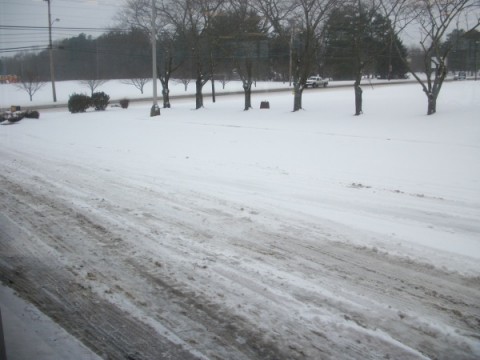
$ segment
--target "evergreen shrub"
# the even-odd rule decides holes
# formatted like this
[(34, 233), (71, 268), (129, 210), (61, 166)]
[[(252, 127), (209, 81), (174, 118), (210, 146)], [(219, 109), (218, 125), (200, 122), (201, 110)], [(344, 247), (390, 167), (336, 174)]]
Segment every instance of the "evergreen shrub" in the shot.
[(102, 110), (105, 110), (108, 105), (110, 99), (109, 95), (108, 95), (103, 92), (96, 92), (92, 94), (91, 102), (96, 111)]
[(120, 103), (121, 108), (126, 109), (128, 108), (129, 104), (129, 99), (122, 99), (121, 98)]
[(68, 108), (71, 113), (75, 113), (84, 112), (91, 106), (91, 99), (89, 96), (82, 94), (72, 94), (69, 98), (68, 104)]
[(39, 119), (40, 115), (40, 113), (38, 111), (34, 110), (29, 110), (25, 112), (25, 118), (30, 118)]

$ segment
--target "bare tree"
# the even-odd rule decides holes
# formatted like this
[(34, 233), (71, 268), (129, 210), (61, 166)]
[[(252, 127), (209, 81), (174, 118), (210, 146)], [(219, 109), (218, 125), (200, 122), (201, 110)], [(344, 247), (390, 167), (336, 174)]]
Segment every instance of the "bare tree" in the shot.
[(125, 0), (124, 5), (120, 11), (115, 15), (115, 20), (121, 27), (142, 29), (146, 34), (151, 34), (151, 0)]
[[(422, 87), (423, 91), (427, 97), (427, 115), (437, 113), (437, 100), (447, 74), (447, 58), (454, 44), (449, 44), (444, 42), (444, 37), (449, 30), (462, 24), (467, 27), (466, 34), (470, 33), (480, 26), (480, 2), (476, 0), (419, 0), (415, 1), (407, 0), (378, 0), (379, 7), (391, 20), (391, 29), (392, 33), (400, 34), (410, 23), (418, 26), (421, 37), (419, 41), (423, 57), (423, 69), (426, 75), (424, 80), (410, 67), (410, 71), (413, 76)], [(408, 65), (408, 59), (404, 58), (404, 62)], [(464, 20), (470, 16), (469, 22)]]
[(187, 91), (188, 90), (188, 86), (191, 81), (191, 79), (189, 78), (179, 78), (181, 79), (177, 79), (176, 82), (179, 83), (183, 84), (184, 88), (184, 91)]
[[(327, 25), (326, 36), (328, 44), (327, 50), (330, 62), (340, 61), (348, 66), (354, 79), (355, 109), (355, 116), (363, 114), (363, 92), (361, 87), (362, 81), (366, 74), (370, 74), (375, 71), (379, 71), (379, 63), (383, 65), (388, 64), (388, 79), (392, 75), (392, 50), (393, 44), (400, 41), (398, 37), (390, 36), (389, 27), (389, 20), (377, 11), (375, 0), (345, 0), (331, 14)], [(340, 51), (338, 45), (343, 45)], [(340, 54), (341, 58), (337, 59)]]
[(227, 83), (231, 82), (230, 81), (227, 77), (227, 75), (226, 77), (225, 75), (220, 78), (219, 79), (220, 82), (222, 86), (223, 91), (224, 90)]
[(196, 91), (196, 109), (203, 107), (203, 96), (202, 91), (205, 84), (212, 79), (211, 54), (211, 43), (208, 37), (208, 33), (213, 18), (219, 14), (226, 0), (164, 0), (159, 10), (168, 23), (176, 29), (179, 38), (189, 50), (195, 75)]
[(244, 92), (244, 110), (246, 111), (252, 108), (251, 101), (251, 89), (253, 82), (253, 58), (246, 56), (241, 60), (237, 60), (237, 67), (238, 73), (242, 81), (242, 85)]
[(299, 111), (302, 107), (302, 95), (307, 80), (316, 66), (317, 53), (322, 39), (326, 21), (330, 13), (338, 3), (338, 0), (254, 0), (258, 11), (268, 19), (273, 29), (285, 39), (292, 39), (290, 46), (293, 61), (294, 99), (294, 111)]
[(45, 86), (46, 82), (42, 81), (39, 80), (39, 76), (33, 72), (29, 71), (27, 71), (25, 75), (22, 77), (20, 82), (15, 84), (16, 87), (27, 92), (31, 101), (33, 101), (33, 98), (34, 94), (44, 86)]
[(148, 78), (131, 78), (133, 79), (128, 79), (121, 81), (123, 83), (128, 85), (132, 85), (136, 87), (141, 93), (142, 95), (144, 92), (144, 86), (152, 79)]
[[(165, 0), (163, 1), (156, 1), (157, 5), (155, 11), (157, 12), (155, 28), (156, 37), (161, 46), (157, 46), (157, 62), (156, 66), (158, 79), (160, 80), (162, 87), (163, 108), (170, 108), (169, 81), (172, 74), (177, 70), (181, 63), (175, 55), (175, 41), (177, 28), (170, 23), (164, 11), (166, 7), (168, 10), (170, 1)], [(133, 27), (141, 30), (150, 37), (151, 35), (151, 11), (152, 13), (151, 1), (147, 0), (127, 0), (121, 11), (117, 14), (116, 19), (119, 24), (124, 27)]]
[(170, 97), (169, 82), (172, 75), (182, 64), (184, 60), (182, 59), (178, 59), (175, 55), (175, 49), (174, 34), (165, 32), (162, 37), (162, 41), (163, 55), (160, 60), (160, 65), (157, 61), (157, 69), (158, 77), (162, 85), (163, 108), (171, 108)]
[(96, 89), (105, 84), (105, 83), (109, 81), (107, 80), (91, 79), (93, 80), (82, 80), (81, 79), (80, 84), (89, 88), (91, 92), (91, 96), (92, 96)]
[(368, 30), (367, 29), (375, 16), (374, 7), (374, 3), (360, 0), (353, 0), (351, 3), (353, 10), (354, 33), (353, 50), (355, 65), (355, 79), (354, 83), (355, 105), (355, 116), (360, 116), (363, 112), (363, 91), (361, 87), (361, 83), (364, 71), (369, 62), (372, 60), (372, 53), (366, 49), (368, 47), (366, 39)]
[[(220, 58), (224, 66), (234, 66), (236, 72), (241, 79), (245, 97), (245, 103), (244, 110), (248, 110), (252, 107), (251, 102), (251, 89), (254, 79), (254, 73), (258, 72), (260, 57), (267, 53), (267, 30), (263, 20), (251, 5), (251, 0), (230, 0), (229, 6), (221, 16), (217, 16), (213, 22), (213, 30), (218, 37), (216, 43), (219, 52), (221, 53)], [(222, 83), (223, 89), (229, 80), (226, 69), (225, 72), (218, 80)]]

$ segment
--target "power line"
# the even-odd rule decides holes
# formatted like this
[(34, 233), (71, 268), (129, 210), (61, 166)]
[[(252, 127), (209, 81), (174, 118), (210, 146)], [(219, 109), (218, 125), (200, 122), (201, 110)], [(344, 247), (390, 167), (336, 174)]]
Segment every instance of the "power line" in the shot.
[(36, 46), (32, 46), (16, 47), (6, 48), (0, 49), (0, 53), (16, 52), (27, 51), (35, 51), (44, 50), (48, 49), (48, 45), (40, 45)]
[[(123, 29), (114, 27), (104, 28), (81, 27), (66, 27), (56, 26), (52, 29), (59, 30), (84, 31), (100, 31), (102, 32), (114, 30), (123, 31), (127, 31), (130, 29)], [(48, 30), (48, 26), (30, 26), (10, 25), (0, 25), (0, 29), (5, 30)]]
[[(2, 40), (0, 43), (0, 44), (4, 45), (5, 44), (19, 44), (26, 43), (30, 44), (33, 42), (30, 40), (12, 40), (6, 41)], [(37, 40), (41, 40), (40, 39), (37, 39)], [(44, 40), (45, 39), (41, 39), (42, 40)], [(34, 45), (29, 45), (32, 46)]]
[(42, 39), (45, 35), (41, 33), (37, 32), (29, 32), (27, 33), (24, 32), (20, 33), (2, 33), (1, 36), (4, 37), (30, 37), (28, 38), (34, 37), (38, 37), (36, 38), (42, 37)]

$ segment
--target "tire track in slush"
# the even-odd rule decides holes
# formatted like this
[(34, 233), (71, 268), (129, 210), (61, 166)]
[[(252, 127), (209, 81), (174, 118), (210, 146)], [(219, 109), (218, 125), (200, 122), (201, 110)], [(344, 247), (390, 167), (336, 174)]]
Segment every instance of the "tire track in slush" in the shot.
[[(479, 280), (439, 270), (427, 265), (326, 239), (325, 230), (315, 224), (282, 218), (279, 225), (267, 227), (257, 222), (246, 224), (238, 234), (229, 234), (228, 225), (241, 220), (231, 214), (232, 203), (218, 203), (216, 199), (198, 199), (189, 194), (176, 193), (174, 198), (150, 189), (148, 196), (168, 202), (167, 207), (180, 209), (159, 217), (154, 214), (139, 220), (138, 215), (121, 205), (146, 196), (146, 190), (139, 185), (111, 182), (124, 192), (109, 195), (111, 200), (101, 205), (101, 212), (90, 213), (73, 202), (66, 201), (69, 192), (63, 188), (59, 193), (23, 186), (1, 175), (3, 186), (0, 193), (6, 204), (2, 209), (17, 223), (2, 234), (2, 244), (22, 224), (25, 234), (37, 234), (38, 241), (26, 236), (21, 247), (36, 248), (29, 258), (42, 254), (48, 259), (48, 250), (58, 252), (60, 260), (53, 267), (50, 279), (66, 269), (61, 257), (74, 266), (67, 273), (86, 273), (82, 266), (93, 271), (98, 282), (108, 284), (123, 275), (134, 276), (139, 285), (117, 282), (125, 288), (121, 296), (128, 298), (127, 290), (138, 296), (134, 288), (159, 299), (158, 311), (164, 306), (177, 316), (189, 318), (190, 332), (196, 335), (191, 346), (210, 358), (255, 359), (296, 359), (321, 357), (334, 358), (342, 354), (343, 358), (381, 357), (390, 352), (390, 356), (415, 358), (428, 357), (474, 359), (480, 350), (470, 345), (479, 339), (480, 309), (477, 301), (480, 296)], [(327, 333), (306, 318), (304, 314), (271, 320), (278, 328), (266, 329), (259, 323), (260, 332), (239, 312), (224, 307), (195, 282), (177, 283), (174, 276), (159, 277), (143, 257), (134, 254), (144, 243), (137, 245), (131, 241), (143, 238), (151, 242), (149, 233), (154, 225), (183, 234), (182, 242), (166, 239), (163, 245), (168, 255), (185, 260), (200, 259), (210, 252), (217, 254), (216, 262), (206, 274), (210, 274), (213, 285), (237, 293), (250, 291), (252, 306), (257, 306), (257, 322), (272, 314), (295, 310), (288, 299), (301, 308), (323, 309), (328, 313), (338, 313), (341, 324), (333, 324)], [(35, 276), (36, 272), (28, 273), (29, 261), (23, 258), (20, 247), (4, 249), (6, 254), (14, 254), (0, 265), (14, 279), (15, 271)], [(53, 303), (64, 302), (76, 305), (75, 290), (71, 298), (62, 300), (69, 286), (65, 285), (60, 292), (49, 287), (47, 295)], [(95, 259), (107, 263), (112, 270), (100, 275), (93, 264), (82, 264), (81, 258), (93, 254)], [(432, 327), (422, 319), (421, 313), (460, 334), (450, 339), (448, 334)], [(348, 296), (372, 306), (371, 311), (363, 313), (349, 307)], [(178, 335), (183, 329), (172, 317), (158, 313), (155, 318), (159, 322), (166, 321)], [(75, 282), (95, 300), (103, 298), (89, 288), (89, 283), (74, 277), (66, 282)], [(124, 338), (107, 327), (95, 334), (104, 337), (111, 331), (110, 346), (118, 346), (117, 341)], [(266, 300), (283, 289), (282, 281), (289, 285), (285, 301)], [(39, 188), (55, 189), (55, 180), (36, 178)], [(112, 221), (125, 222), (120, 234), (112, 233)], [(91, 182), (85, 192), (101, 193), (101, 185)], [(233, 255), (222, 248), (223, 244), (242, 259), (232, 265)], [(64, 228), (73, 229), (80, 234), (69, 240)], [(390, 334), (393, 338), (385, 342), (376, 329)], [(329, 297), (328, 291), (344, 297), (344, 301)], [(195, 274), (204, 285), (207, 275)], [(372, 346), (378, 346), (378, 355), (372, 354)], [(123, 241), (122, 236), (131, 236), (130, 243)], [(345, 335), (345, 339), (335, 339), (336, 333)], [(85, 241), (81, 244), (74, 243), (83, 237)], [(470, 342), (462, 345), (462, 336)], [(17, 263), (16, 269), (5, 264)], [(142, 308), (140, 297), (135, 305)], [(190, 216), (180, 217), (186, 210)], [(197, 218), (209, 219), (205, 224)], [(199, 342), (201, 333), (207, 337)], [(371, 344), (361, 344), (366, 338)], [(53, 304), (50, 312), (56, 315)], [(374, 314), (380, 308), (384, 313)], [(393, 309), (385, 309), (389, 303)]]
[[(20, 242), (19, 237), (23, 235), (16, 232), (16, 238), (12, 238), (3, 229), (0, 233), (0, 251), (2, 255), (0, 261), (0, 278), (1, 282), (12, 288), (23, 298), (37, 307), (96, 353), (107, 359), (198, 359), (189, 352), (159, 336), (154, 329), (108, 302), (100, 298), (68, 271), (47, 254), (43, 253), (31, 243)], [(2, 227), (9, 221), (1, 214), (0, 219)]]
[[(0, 217), (2, 228), (0, 235), (0, 259), (1, 281), (11, 287), (21, 296), (36, 306), (97, 353), (109, 359), (189, 359), (206, 358), (201, 352), (180, 339), (177, 344), (169, 340), (173, 334), (160, 334), (158, 330), (164, 328), (157, 323), (136, 317), (103, 298), (78, 276), (82, 256), (77, 257), (80, 264), (68, 266), (61, 261), (78, 249), (68, 246), (64, 226), (69, 225), (69, 232), (77, 232), (77, 238), (89, 239), (83, 245), (111, 243), (113, 235), (101, 225), (92, 221), (75, 210), (64, 208), (59, 204), (38, 194), (31, 194), (25, 189), (1, 176), (2, 186), (0, 195), (4, 200)], [(137, 263), (130, 258), (123, 259), (119, 253), (124, 249), (120, 247), (111, 264), (120, 261), (120, 266), (154, 284), (160, 310), (177, 312), (168, 315), (174, 318), (180, 317), (193, 328), (208, 329), (209, 335), (204, 337), (207, 343), (196, 345), (211, 352), (211, 358), (254, 359), (278, 359), (282, 357), (274, 345), (262, 340), (262, 335), (243, 328), (241, 318), (231, 316), (199, 298), (182, 290), (181, 286), (165, 282), (145, 271), (143, 264)], [(121, 292), (128, 300), (135, 301), (130, 291), (117, 286), (114, 291)], [(102, 274), (91, 268), (86, 277), (101, 280)], [(38, 204), (42, 204), (43, 218), (38, 222)], [(239, 338), (247, 339), (240, 344), (235, 340)], [(156, 320), (160, 323), (164, 320), (159, 315)]]

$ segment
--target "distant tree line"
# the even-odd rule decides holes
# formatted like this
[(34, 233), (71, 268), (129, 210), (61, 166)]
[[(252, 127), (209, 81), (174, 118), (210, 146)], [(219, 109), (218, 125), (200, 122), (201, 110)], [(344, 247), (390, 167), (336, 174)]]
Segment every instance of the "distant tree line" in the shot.
[(455, 29), (447, 35), (446, 40), (443, 46), (446, 47), (451, 48), (448, 58), (448, 68), (452, 71), (464, 71), (472, 73), (476, 72), (480, 70), (480, 57), (478, 53), (480, 49), (480, 31), (473, 31), (467, 32), (462, 29)]
[[(97, 38), (93, 38), (84, 34), (59, 41), (54, 44), (54, 54), (55, 74), (57, 80), (77, 80), (130, 78), (140, 76), (151, 76), (151, 54), (150, 41), (143, 31), (133, 29), (126, 32), (111, 31)], [(10, 58), (2, 58), (4, 71), (22, 77), (29, 71), (37, 74), (40, 80), (46, 81), (50, 79), (48, 49), (37, 53), (18, 53)]]

